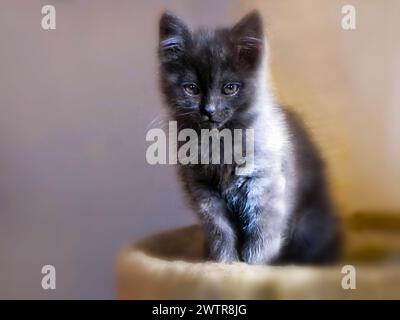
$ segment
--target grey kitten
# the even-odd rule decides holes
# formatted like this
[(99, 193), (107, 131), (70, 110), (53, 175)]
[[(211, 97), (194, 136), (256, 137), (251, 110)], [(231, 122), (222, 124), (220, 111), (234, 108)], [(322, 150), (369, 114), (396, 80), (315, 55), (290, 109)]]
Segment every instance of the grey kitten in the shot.
[(163, 14), (160, 21), (160, 36), (159, 51), (161, 88), (172, 118), (177, 121), (179, 128), (190, 128), (198, 131), (203, 128), (230, 129), (254, 129), (254, 168), (248, 175), (235, 175), (236, 164), (205, 164), (179, 165), (179, 174), (190, 203), (199, 216), (206, 234), (209, 255), (214, 261), (225, 262), (243, 261), (251, 264), (294, 263), (325, 263), (333, 261), (337, 257), (339, 240), (338, 224), (327, 189), (322, 161), (315, 146), (311, 141), (299, 119), (293, 114), (275, 102), (270, 89), (266, 60), (266, 44), (264, 39), (262, 21), (259, 13), (255, 11), (246, 16), (232, 28), (192, 31), (179, 19), (168, 12)]

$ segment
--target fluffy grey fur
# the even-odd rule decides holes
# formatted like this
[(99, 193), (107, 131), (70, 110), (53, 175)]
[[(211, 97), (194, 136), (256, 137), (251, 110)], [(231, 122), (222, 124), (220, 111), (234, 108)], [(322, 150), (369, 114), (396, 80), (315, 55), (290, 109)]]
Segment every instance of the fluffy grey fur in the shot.
[(179, 128), (191, 128), (198, 131), (202, 128), (233, 129), (253, 128), (255, 133), (255, 150), (254, 170), (246, 175), (235, 175), (236, 164), (179, 165), (179, 174), (190, 203), (199, 216), (208, 240), (208, 253), (213, 260), (224, 262), (242, 261), (253, 264), (278, 263), (325, 263), (335, 260), (338, 250), (338, 225), (328, 193), (324, 174), (323, 162), (297, 116), (278, 105), (272, 97), (268, 74), (266, 43), (264, 39), (262, 21), (258, 12), (252, 12), (231, 28), (210, 31), (204, 30), (193, 32), (179, 19), (170, 13), (163, 13), (160, 22), (160, 41), (159, 50), (161, 77), (161, 87), (172, 118), (178, 121)]

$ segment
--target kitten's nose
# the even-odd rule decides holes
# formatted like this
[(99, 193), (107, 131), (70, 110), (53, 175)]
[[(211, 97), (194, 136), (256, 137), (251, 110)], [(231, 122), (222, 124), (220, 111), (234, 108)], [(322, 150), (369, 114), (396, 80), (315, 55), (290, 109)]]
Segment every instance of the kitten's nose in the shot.
[(210, 118), (215, 114), (216, 110), (216, 109), (215, 105), (211, 104), (210, 105), (206, 105), (203, 109), (204, 110), (202, 110), (204, 114), (208, 116)]

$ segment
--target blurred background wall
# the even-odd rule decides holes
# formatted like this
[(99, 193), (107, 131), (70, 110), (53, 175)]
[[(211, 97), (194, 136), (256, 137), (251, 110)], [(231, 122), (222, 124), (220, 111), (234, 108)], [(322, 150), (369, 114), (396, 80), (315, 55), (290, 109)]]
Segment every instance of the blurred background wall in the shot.
[[(184, 203), (172, 166), (149, 166), (145, 160), (147, 129), (161, 125), (161, 102), (158, 91), (156, 50), (158, 16), (167, 8), (179, 15), (192, 26), (217, 26), (231, 23), (249, 10), (258, 7), (266, 19), (266, 27), (271, 48), (271, 65), (278, 95), (282, 102), (292, 106), (302, 114), (324, 152), (329, 166), (332, 188), (342, 213), (347, 214), (360, 210), (400, 210), (400, 173), (398, 164), (400, 159), (400, 94), (398, 90), (400, 83), (399, 2), (395, 0), (377, 1), (370, 0), (350, 1), (357, 9), (357, 30), (346, 31), (341, 28), (341, 8), (347, 1), (283, 0), (127, 1), (7, 1), (0, 3), (0, 298), (114, 298), (114, 259), (120, 248), (133, 240), (159, 230), (192, 223), (196, 220)], [(45, 31), (41, 28), (41, 7), (46, 4), (55, 4), (57, 15), (57, 30)], [(47, 264), (55, 265), (57, 274), (57, 290), (44, 291), (41, 287), (41, 267)]]

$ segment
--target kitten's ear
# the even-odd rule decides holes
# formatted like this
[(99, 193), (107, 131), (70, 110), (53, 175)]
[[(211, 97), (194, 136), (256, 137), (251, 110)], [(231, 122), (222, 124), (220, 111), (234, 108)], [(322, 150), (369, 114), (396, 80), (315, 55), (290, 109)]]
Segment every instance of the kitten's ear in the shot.
[(166, 11), (163, 14), (160, 19), (159, 26), (159, 54), (160, 58), (163, 62), (172, 60), (177, 58), (183, 51), (186, 45), (190, 38), (190, 31), (184, 22), (170, 12)]
[(247, 66), (252, 67), (256, 66), (259, 62), (261, 58), (264, 47), (263, 22), (260, 13), (256, 10), (254, 10), (241, 19), (231, 30), (231, 38), (235, 47), (237, 57), (240, 62)]

